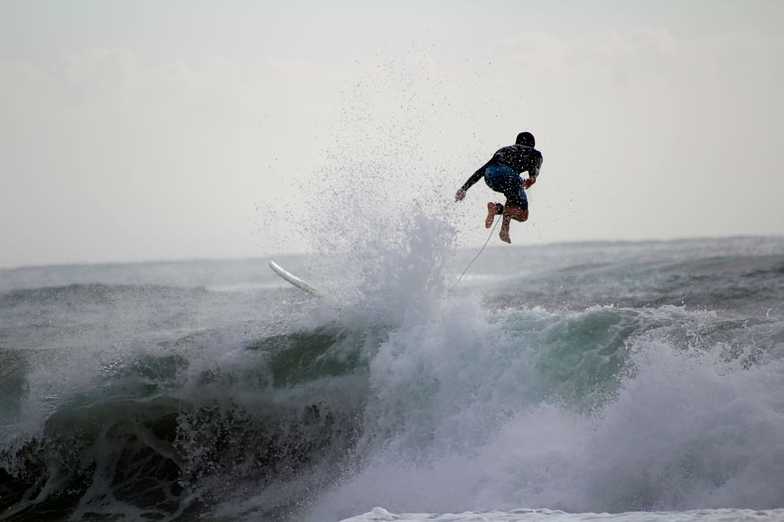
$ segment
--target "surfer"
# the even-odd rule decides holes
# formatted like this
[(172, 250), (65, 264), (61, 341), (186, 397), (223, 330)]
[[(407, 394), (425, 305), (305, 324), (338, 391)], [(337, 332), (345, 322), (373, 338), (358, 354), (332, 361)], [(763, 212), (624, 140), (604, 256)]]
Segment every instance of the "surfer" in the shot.
[[(499, 236), (502, 241), (511, 243), (509, 228), (511, 219), (523, 222), (528, 219), (528, 203), (525, 191), (535, 183), (539, 173), (543, 159), (542, 154), (535, 148), (535, 138), (531, 132), (522, 132), (517, 135), (516, 144), (500, 148), (488, 162), (475, 172), (456, 193), (455, 200), (459, 201), (463, 200), (468, 189), (483, 177), (486, 183), (492, 190), (502, 193), (506, 196), (506, 203), (488, 202), (487, 207), (488, 212), (485, 222), (485, 228), (491, 228), (496, 215), (502, 215), (502, 224)], [(520, 176), (521, 172), (528, 171), (528, 177), (524, 181)]]

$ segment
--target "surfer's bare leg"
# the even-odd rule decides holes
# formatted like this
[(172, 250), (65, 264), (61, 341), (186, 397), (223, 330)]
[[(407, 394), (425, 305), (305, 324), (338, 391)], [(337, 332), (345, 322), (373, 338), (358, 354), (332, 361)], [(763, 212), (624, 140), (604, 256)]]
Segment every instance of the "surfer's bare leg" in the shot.
[(509, 215), (513, 219), (517, 221), (523, 222), (527, 221), (528, 217), (528, 210), (514, 207), (507, 205), (504, 211), (504, 216)]
[(504, 209), (501, 230), (499, 234), (500, 239), (505, 242), (511, 243), (511, 239), (509, 233), (509, 227), (512, 219), (522, 222), (526, 221), (528, 218), (528, 210), (512, 206), (507, 204)]
[(510, 222), (511, 218), (508, 214), (504, 213), (502, 219), (502, 223), (500, 231), (499, 236), (501, 240), (507, 243), (511, 243), (509, 232)]

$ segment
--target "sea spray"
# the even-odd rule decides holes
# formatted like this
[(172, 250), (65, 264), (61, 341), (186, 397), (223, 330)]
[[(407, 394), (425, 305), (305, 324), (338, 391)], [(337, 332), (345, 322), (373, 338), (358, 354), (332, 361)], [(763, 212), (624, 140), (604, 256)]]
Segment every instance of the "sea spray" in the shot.
[[(545, 389), (536, 390), (541, 358), (549, 356), (535, 340), (530, 348), (525, 338), (509, 339), (491, 331), (504, 323), (472, 329), (480, 335), (469, 342), (474, 352), (468, 361), (459, 342), (435, 351), (415, 332), (410, 350), (401, 349), (399, 341), (388, 346), (371, 366), (383, 391), (373, 396), (385, 405), (371, 408), (384, 441), (373, 448), (354, 476), (323, 497), (310, 514), (312, 520), (343, 517), (382, 504), (398, 511), (450, 512), (481, 509), (510, 509), (521, 506), (542, 506), (576, 512), (737, 507), (775, 508), (782, 503), (780, 484), (784, 477), (780, 440), (784, 429), (782, 361), (749, 366), (740, 359), (726, 359), (719, 350), (696, 350), (653, 335), (676, 309), (655, 312), (656, 322), (631, 332), (617, 350), (628, 354), (613, 394), (605, 394), (605, 403), (586, 412), (576, 403), (562, 400), (560, 374), (552, 373)], [(684, 328), (705, 331), (722, 322), (698, 312)], [(490, 345), (493, 353), (513, 354), (510, 361), (482, 357)], [(579, 361), (569, 379), (584, 371), (596, 376), (595, 369)], [(550, 317), (549, 328), (557, 328), (567, 317)], [(604, 348), (590, 343), (582, 346), (586, 355)], [(389, 375), (404, 374), (411, 381), (400, 385)], [(504, 341), (516, 344), (517, 350), (503, 350)], [(591, 312), (583, 320), (594, 321)], [(597, 379), (596, 386), (608, 385)]]

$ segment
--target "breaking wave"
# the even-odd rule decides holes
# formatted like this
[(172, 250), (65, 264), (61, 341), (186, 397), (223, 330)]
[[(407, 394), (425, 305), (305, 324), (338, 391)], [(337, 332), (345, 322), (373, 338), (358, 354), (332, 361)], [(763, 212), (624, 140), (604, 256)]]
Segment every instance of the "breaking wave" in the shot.
[[(197, 330), (138, 307), (161, 309), (173, 303), (195, 310), (229, 298), (203, 289), (91, 285), (8, 292), (0, 298), (7, 318), (20, 310), (59, 310), (56, 322), (88, 317), (92, 308), (112, 306), (134, 326), (155, 324), (153, 331), (129, 335), (127, 325), (106, 333), (106, 344), (97, 342), (95, 332), (72, 333), (70, 345), (47, 349), (13, 346), (16, 333), (6, 331), (1, 339), (3, 442), (0, 452), (0, 509), (5, 520), (31, 520), (112, 516), (154, 520), (199, 517), (235, 520), (339, 520), (381, 505), (397, 511), (451, 511), (537, 507), (575, 511), (624, 511), (724, 507), (775, 508), (784, 503), (779, 485), (784, 481), (784, 321), (775, 313), (748, 315), (676, 304), (606, 304), (560, 307), (530, 299), (528, 305), (499, 303), (499, 292), (448, 294), (421, 250), (412, 249), (384, 268), (391, 276), (375, 285), (370, 298), (342, 306), (306, 302), (291, 290), (265, 291), (261, 301), (278, 311), (256, 328), (241, 321)], [(571, 281), (575, 302), (594, 292), (595, 281)], [(695, 272), (708, 262), (670, 270), (690, 273), (693, 293), (701, 292)], [(765, 270), (736, 280), (778, 277)], [(605, 265), (604, 278), (624, 282)], [(640, 269), (624, 261), (614, 269)], [(563, 269), (537, 280), (543, 285)], [(779, 260), (754, 261), (773, 267)]]

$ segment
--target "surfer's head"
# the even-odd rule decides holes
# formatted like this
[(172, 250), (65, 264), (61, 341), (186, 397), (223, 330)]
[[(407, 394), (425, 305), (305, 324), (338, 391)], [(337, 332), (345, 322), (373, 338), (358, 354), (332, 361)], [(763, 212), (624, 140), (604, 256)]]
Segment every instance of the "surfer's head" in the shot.
[(533, 147), (535, 146), (535, 139), (533, 134), (527, 131), (518, 134), (516, 140), (516, 144), (528, 146)]

